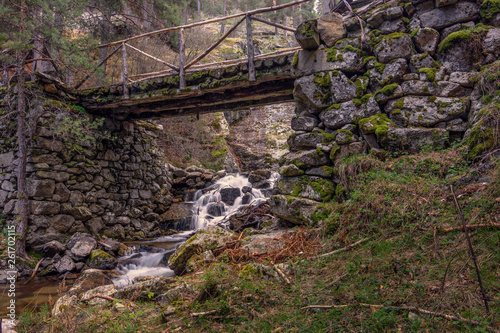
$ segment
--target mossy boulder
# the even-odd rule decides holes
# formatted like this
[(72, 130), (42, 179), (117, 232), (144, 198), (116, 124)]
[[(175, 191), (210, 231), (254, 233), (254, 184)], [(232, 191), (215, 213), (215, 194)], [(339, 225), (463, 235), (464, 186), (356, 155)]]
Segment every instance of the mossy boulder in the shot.
[(312, 226), (317, 224), (317, 221), (314, 221), (313, 214), (316, 213), (320, 205), (317, 201), (285, 195), (275, 195), (270, 198), (269, 203), (272, 213), (277, 216), (294, 224), (301, 225), (308, 225)]
[(359, 127), (363, 134), (375, 134), (378, 136), (385, 134), (389, 128), (389, 126), (394, 124), (394, 122), (388, 118), (386, 114), (378, 114), (371, 117), (362, 119), (359, 122)]
[(180, 275), (186, 272), (187, 262), (193, 256), (208, 250), (213, 250), (225, 244), (236, 233), (213, 225), (200, 230), (177, 249), (175, 253), (169, 258), (168, 263), (171, 269), (178, 275)]
[(329, 163), (328, 157), (320, 150), (316, 149), (314, 150), (309, 150), (296, 152), (292, 152), (285, 154), (282, 158), (282, 165), (289, 165), (293, 164), (299, 168), (304, 170), (310, 167), (326, 165)]
[(91, 252), (90, 257), (87, 264), (90, 268), (101, 269), (113, 269), (115, 268), (117, 264), (117, 260), (113, 256), (102, 250), (95, 250)]
[(336, 184), (330, 180), (320, 177), (303, 175), (305, 176), (293, 177), (286, 177), (278, 180), (277, 185), (278, 192), (281, 194), (294, 196), (312, 200), (325, 202), (330, 200), (334, 197)]
[(469, 100), (466, 98), (453, 98), (437, 97), (433, 96), (427, 97), (408, 96), (396, 100), (392, 100), (388, 102), (385, 108), (385, 112), (389, 114), (391, 119), (398, 125), (403, 126), (415, 126), (432, 127), (439, 123), (448, 121), (462, 117), (466, 115), (469, 107)]
[(390, 128), (378, 138), (380, 145), (385, 149), (392, 152), (397, 152), (406, 151), (412, 153), (417, 153), (423, 149), (441, 149), (445, 148), (449, 140), (449, 133), (447, 130), (439, 128), (421, 128), (417, 127), (407, 128)]
[(353, 123), (358, 119), (369, 117), (378, 113), (380, 113), (380, 107), (373, 97), (369, 97), (366, 102), (359, 100), (362, 103), (355, 103), (358, 101), (353, 100), (337, 105), (333, 105), (320, 114), (320, 118), (326, 127), (333, 129), (338, 129), (346, 125)]

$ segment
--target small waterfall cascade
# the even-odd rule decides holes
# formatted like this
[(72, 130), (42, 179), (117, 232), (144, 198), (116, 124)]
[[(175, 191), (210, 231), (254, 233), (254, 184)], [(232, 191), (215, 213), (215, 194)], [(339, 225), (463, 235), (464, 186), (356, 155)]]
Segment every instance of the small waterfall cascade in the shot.
[[(247, 177), (239, 174), (225, 176), (219, 180), (204, 193), (200, 190), (195, 193), (192, 209), (193, 213), (191, 224), (196, 229), (201, 229), (209, 225), (213, 225), (220, 224), (225, 225), (224, 220), (229, 216), (237, 212), (241, 206), (251, 204), (257, 204), (266, 200), (267, 192), (252, 187)], [(269, 183), (269, 189), (273, 187), (275, 182), (279, 176), (275, 172), (268, 181)]]
[(192, 216), (189, 225), (193, 229), (181, 231), (175, 235), (163, 236), (153, 240), (132, 244), (133, 252), (129, 255), (119, 258), (119, 264), (116, 270), (122, 275), (112, 280), (116, 287), (120, 288), (133, 283), (133, 278), (141, 276), (175, 276), (174, 272), (168, 267), (168, 259), (175, 251), (178, 246), (184, 242), (197, 230), (210, 225), (226, 225), (225, 219), (239, 210), (242, 206), (251, 204), (255, 205), (265, 201), (279, 176), (276, 172), (267, 181), (266, 190), (253, 188), (247, 177), (239, 174), (225, 176), (207, 189), (196, 191), (192, 197), (193, 201), (184, 203), (190, 206)]

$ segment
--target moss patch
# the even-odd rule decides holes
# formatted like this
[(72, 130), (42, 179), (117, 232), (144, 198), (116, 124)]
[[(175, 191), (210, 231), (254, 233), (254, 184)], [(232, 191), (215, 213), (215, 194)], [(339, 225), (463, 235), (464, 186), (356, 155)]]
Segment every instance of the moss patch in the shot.
[(394, 122), (388, 118), (386, 114), (377, 114), (368, 118), (361, 119), (359, 122), (359, 126), (361, 130), (364, 134), (374, 134), (378, 137), (387, 133), (389, 126), (394, 124)]

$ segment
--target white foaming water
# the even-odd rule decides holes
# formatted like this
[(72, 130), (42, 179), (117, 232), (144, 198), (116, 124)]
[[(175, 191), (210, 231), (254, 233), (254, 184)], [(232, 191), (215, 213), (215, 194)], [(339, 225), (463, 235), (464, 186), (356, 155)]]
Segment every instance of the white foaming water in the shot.
[[(227, 217), (237, 212), (240, 207), (244, 204), (252, 204), (254, 205), (266, 200), (264, 195), (261, 190), (253, 188), (252, 189), (247, 177), (237, 174), (224, 177), (219, 180), (205, 194), (200, 190), (194, 194), (194, 201), (192, 206), (193, 218), (191, 225), (195, 227), (195, 230), (203, 228), (209, 225), (219, 224)], [(176, 246), (182, 243), (193, 234), (193, 230), (178, 233), (174, 235), (160, 237), (153, 240), (142, 242), (143, 245), (152, 246), (149, 250), (154, 250), (149, 252), (138, 246), (134, 246), (134, 253), (120, 258), (117, 271), (123, 275), (112, 280), (118, 289), (132, 283), (135, 277), (144, 276), (173, 276), (176, 274), (168, 267), (167, 260), (168, 256), (175, 251)], [(223, 202), (220, 191), (226, 188), (240, 189), (238, 195), (238, 190), (234, 190), (234, 202), (231, 206)], [(278, 173), (274, 173), (268, 181), (271, 189), (279, 177)], [(243, 193), (243, 187), (246, 187), (246, 193)]]
[[(212, 189), (204, 194), (200, 191), (197, 191), (194, 196), (195, 200), (193, 204), (193, 219), (192, 224), (197, 229), (201, 229), (209, 225), (217, 225), (227, 217), (237, 212), (242, 204), (256, 204), (265, 200), (265, 197), (259, 189), (252, 188), (247, 177), (237, 174), (227, 176), (220, 179), (211, 187)], [(232, 205), (227, 204), (222, 201), (221, 190), (227, 188), (239, 189), (240, 193), (234, 200)], [(272, 178), (270, 179), (271, 189), (277, 177), (273, 174)], [(243, 193), (244, 186), (251, 190), (249, 192)]]

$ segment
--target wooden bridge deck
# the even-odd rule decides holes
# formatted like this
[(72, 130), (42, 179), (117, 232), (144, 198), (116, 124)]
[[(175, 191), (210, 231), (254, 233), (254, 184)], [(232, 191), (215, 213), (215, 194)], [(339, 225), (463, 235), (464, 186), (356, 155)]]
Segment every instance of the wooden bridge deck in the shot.
[(295, 50), (282, 54), (257, 56), (254, 61), (256, 81), (249, 81), (248, 63), (244, 60), (199, 68), (194, 68), (186, 73), (186, 85), (184, 89), (179, 89), (179, 75), (174, 73), (163, 74), (127, 85), (129, 96), (124, 98), (123, 85), (117, 85), (80, 91), (81, 103), (89, 112), (118, 119), (138, 119), (153, 118), (243, 109), (251, 107), (293, 101), (293, 91), (294, 79), (292, 66)]

